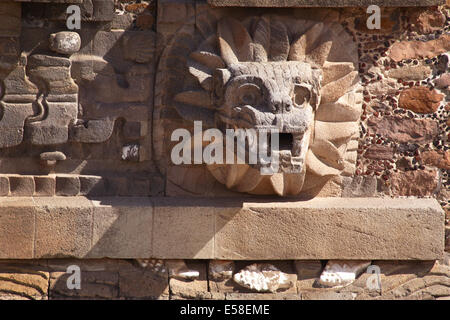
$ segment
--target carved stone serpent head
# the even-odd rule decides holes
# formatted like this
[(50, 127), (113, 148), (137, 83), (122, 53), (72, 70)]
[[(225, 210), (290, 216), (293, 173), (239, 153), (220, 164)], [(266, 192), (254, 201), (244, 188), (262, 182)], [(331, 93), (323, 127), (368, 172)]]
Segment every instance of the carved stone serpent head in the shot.
[[(191, 78), (196, 79), (198, 86), (196, 91), (190, 80), (185, 80), (185, 90), (168, 99), (184, 120), (202, 120), (210, 127), (220, 129), (223, 133), (227, 129), (254, 129), (258, 132), (279, 131), (279, 149), (279, 171), (269, 176), (262, 175), (260, 171), (261, 163), (253, 164), (211, 164), (205, 166), (215, 178), (232, 190), (256, 194), (296, 195), (305, 190), (317, 187), (333, 176), (339, 175), (347, 170), (350, 176), (356, 158), (358, 122), (361, 111), (362, 99), (356, 67), (358, 56), (352, 40), (339, 25), (330, 26), (310, 21), (285, 19), (274, 16), (250, 17), (242, 22), (229, 18), (216, 21), (216, 33), (208, 35), (203, 31), (204, 39), (194, 51), (189, 54), (187, 66)], [(177, 88), (168, 88), (172, 92)], [(165, 63), (164, 58), (160, 67)]]

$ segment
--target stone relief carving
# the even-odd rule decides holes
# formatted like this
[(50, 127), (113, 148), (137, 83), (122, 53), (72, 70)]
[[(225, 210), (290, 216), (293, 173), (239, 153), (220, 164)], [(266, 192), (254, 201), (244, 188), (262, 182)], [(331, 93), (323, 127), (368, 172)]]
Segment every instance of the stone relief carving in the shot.
[[(144, 136), (149, 109), (148, 103), (151, 99), (153, 70), (150, 64), (153, 58), (155, 37), (154, 32), (129, 32), (123, 31), (107, 32), (99, 31), (93, 41), (94, 45), (101, 44), (100, 50), (91, 54), (80, 52), (81, 39), (79, 33), (63, 31), (49, 35), (49, 49), (55, 53), (40, 53), (34, 54), (20, 53), (18, 48), (8, 56), (3, 56), (0, 68), (1, 89), (0, 104), (0, 148), (14, 147), (25, 141), (37, 146), (48, 146), (64, 144), (70, 141), (84, 143), (102, 143), (109, 139), (113, 132), (115, 121), (119, 118), (125, 119), (128, 123), (141, 122), (142, 129), (137, 138)], [(111, 59), (107, 55), (114, 55)], [(19, 42), (19, 38), (13, 40)]]
[[(282, 196), (295, 195), (322, 187), (333, 176), (352, 175), (355, 166), (359, 120), (362, 109), (362, 95), (357, 69), (358, 53), (352, 39), (340, 25), (320, 23), (270, 15), (259, 17), (249, 17), (241, 21), (231, 18), (216, 18), (209, 16), (198, 19), (196, 27), (186, 26), (180, 30), (164, 53), (160, 63), (156, 85), (154, 124), (154, 144), (156, 159), (162, 171), (167, 171), (169, 180), (175, 175), (171, 182), (190, 193), (198, 193), (198, 185), (203, 183), (200, 178), (195, 179), (187, 171), (206, 173), (192, 167), (176, 168), (170, 165), (171, 129), (181, 126), (192, 129), (192, 121), (203, 121), (203, 125), (223, 131), (228, 128), (252, 128), (257, 130), (278, 129), (280, 133), (280, 171), (272, 175), (262, 176), (259, 169), (261, 165), (217, 164), (203, 166), (214, 178), (231, 190), (253, 194), (276, 194)], [(176, 110), (179, 116), (175, 116), (170, 110)]]

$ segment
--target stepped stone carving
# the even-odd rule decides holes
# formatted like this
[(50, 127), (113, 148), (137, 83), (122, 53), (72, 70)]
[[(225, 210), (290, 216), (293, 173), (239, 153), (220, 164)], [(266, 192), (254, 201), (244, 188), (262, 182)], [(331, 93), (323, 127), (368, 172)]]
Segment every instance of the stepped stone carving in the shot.
[[(257, 194), (295, 195), (318, 188), (333, 176), (353, 173), (356, 159), (358, 124), (362, 106), (362, 96), (357, 69), (358, 54), (353, 41), (340, 25), (328, 24), (269, 15), (260, 17), (250, 17), (242, 22), (228, 17), (215, 22), (213, 17), (204, 17), (197, 22), (198, 33), (189, 26), (181, 29), (163, 56), (158, 74), (156, 107), (154, 119), (154, 141), (157, 159), (163, 171), (168, 167), (168, 150), (171, 125), (180, 125), (180, 121), (166, 116), (171, 108), (176, 110), (186, 127), (192, 128), (192, 121), (203, 121), (203, 126), (222, 130), (239, 128), (260, 131), (275, 129), (280, 131), (280, 170), (272, 175), (261, 175), (260, 169), (263, 165), (259, 160), (257, 165), (237, 164), (212, 164), (205, 166), (212, 176), (228, 188), (235, 191)], [(179, 185), (184, 189), (196, 193), (192, 177)]]

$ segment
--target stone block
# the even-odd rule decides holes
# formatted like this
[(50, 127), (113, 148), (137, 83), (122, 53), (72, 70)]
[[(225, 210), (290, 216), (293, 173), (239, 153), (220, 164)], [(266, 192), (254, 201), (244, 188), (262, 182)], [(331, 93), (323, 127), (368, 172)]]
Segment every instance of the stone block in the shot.
[(214, 255), (214, 217), (216, 208), (209, 202), (197, 204), (191, 200), (174, 199), (167, 198), (155, 200), (154, 215), (153, 244), (153, 257), (163, 259), (211, 259)]
[(16, 37), (20, 36), (21, 28), (21, 6), (19, 3), (9, 2), (0, 2), (0, 20), (3, 22), (0, 26), (0, 37)]
[(9, 175), (10, 190), (11, 196), (31, 196), (34, 194), (35, 190), (35, 185), (33, 176), (11, 175), (10, 177)]
[(36, 176), (34, 177), (35, 187), (35, 191), (34, 196), (53, 196), (55, 195), (56, 185), (56, 181), (54, 176)]
[(343, 184), (342, 197), (370, 197), (375, 195), (377, 191), (377, 181), (376, 177), (370, 176), (356, 176), (352, 178), (346, 176), (343, 180)]
[(43, 197), (34, 199), (34, 205), (36, 212), (35, 244), (34, 248), (35, 252), (35, 258), (64, 258), (71, 257), (82, 258), (86, 256), (91, 248), (92, 234), (93, 206), (91, 202), (85, 198), (81, 197)]
[(152, 256), (152, 228), (153, 218), (152, 205), (150, 200), (146, 198), (102, 198), (102, 200), (93, 200), (94, 207), (93, 233), (92, 248), (88, 256), (91, 258), (103, 258), (103, 257), (124, 259), (129, 258), (148, 258)]
[(119, 283), (119, 275), (117, 272), (105, 271), (85, 271), (80, 266), (81, 276), (81, 288), (76, 290), (72, 289), (68, 289), (67, 284), (68, 277), (72, 274), (64, 272), (50, 272), (50, 278), (49, 291), (51, 299), (118, 299)]
[(171, 23), (179, 24), (188, 22), (190, 20), (194, 21), (195, 11), (195, 1), (189, 0), (162, 0), (158, 2), (158, 23), (162, 23), (166, 24)]
[(9, 180), (7, 176), (0, 176), (0, 196), (8, 196), (9, 194)]
[(238, 260), (243, 259), (251, 260), (276, 259), (330, 259), (369, 260), (374, 259), (397, 260), (432, 260), (441, 258), (444, 250), (444, 218), (443, 211), (435, 200), (427, 199), (327, 198), (317, 198), (306, 202), (262, 203), (244, 203), (240, 206), (219, 209), (220, 204), (215, 204), (217, 212), (215, 227), (214, 254), (216, 259)]
[(106, 195), (115, 196), (122, 196), (127, 194), (127, 181), (126, 177), (107, 177), (105, 180), (105, 189)]
[(80, 186), (80, 195), (87, 196), (96, 196), (105, 195), (106, 192), (105, 187), (104, 179), (102, 177), (98, 176), (79, 176)]
[(57, 176), (56, 179), (56, 195), (61, 196), (75, 196), (79, 194), (80, 190), (80, 180), (78, 176)]
[(0, 203), (0, 259), (10, 259), (14, 258), (19, 259), (28, 259), (33, 258), (33, 249), (35, 222), (35, 211), (33, 202), (31, 198), (3, 198)]
[(145, 178), (129, 178), (127, 181), (127, 185), (128, 195), (133, 196), (148, 196), (150, 192), (150, 182), (147, 178), (143, 177)]
[(168, 299), (169, 293), (168, 277), (167, 273), (161, 273), (146, 269), (133, 268), (135, 269), (121, 270), (119, 273), (119, 294), (121, 298), (144, 299)]

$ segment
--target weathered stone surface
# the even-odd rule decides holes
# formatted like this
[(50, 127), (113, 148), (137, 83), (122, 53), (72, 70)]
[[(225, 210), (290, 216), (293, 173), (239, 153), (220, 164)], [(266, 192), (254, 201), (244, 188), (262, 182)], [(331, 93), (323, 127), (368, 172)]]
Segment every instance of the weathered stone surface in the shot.
[(435, 81), (436, 86), (439, 88), (445, 89), (449, 87), (450, 85), (450, 73), (446, 73), (443, 75)]
[(8, 264), (6, 260), (0, 263), (0, 300), (8, 299), (17, 299), (44, 300), (48, 299), (48, 290), (49, 274), (45, 269), (34, 266), (30, 264), (13, 262)]
[(29, 259), (33, 258), (33, 249), (35, 224), (34, 220), (36, 210), (35, 209), (31, 198), (3, 198), (0, 202), (0, 259)]
[(329, 198), (293, 203), (261, 204), (244, 203), (241, 208), (222, 208), (216, 218), (215, 257), (221, 259), (275, 259), (348, 259), (375, 259), (380, 256), (389, 259), (435, 259), (441, 257), (443, 250), (443, 212), (434, 200), (356, 198), (343, 200)]
[(9, 175), (10, 191), (12, 196), (31, 196), (34, 194), (35, 190), (35, 185), (33, 177), (31, 176), (11, 175), (10, 177)]
[(389, 146), (381, 145), (371, 145), (366, 151), (364, 154), (364, 157), (369, 159), (378, 160), (389, 160), (393, 158), (394, 154), (394, 148)]
[(423, 114), (436, 112), (441, 102), (445, 95), (439, 93), (435, 90), (431, 90), (426, 87), (412, 87), (414, 88), (407, 89), (402, 92), (399, 99), (399, 107), (410, 110), (417, 113)]
[(70, 176), (58, 175), (56, 178), (56, 195), (63, 196), (75, 196), (79, 194), (80, 190), (80, 181), (78, 176)]
[(413, 170), (415, 171), (399, 172), (395, 173), (390, 177), (391, 191), (394, 196), (432, 196), (436, 192), (438, 185), (438, 178), (436, 170)]
[(425, 42), (419, 41), (401, 41), (396, 43), (390, 48), (389, 53), (389, 57), (395, 61), (399, 61), (407, 59), (416, 59), (421, 57), (428, 58), (432, 58), (440, 54), (447, 52), (450, 48), (450, 34), (444, 34), (439, 38), (434, 40), (430, 40)]
[(372, 117), (368, 119), (368, 126), (371, 133), (379, 134), (388, 139), (401, 143), (427, 143), (432, 142), (439, 132), (438, 125), (436, 121), (429, 119), (413, 119), (403, 118), (396, 116), (386, 116), (382, 118), (378, 118)]
[(66, 156), (62, 152), (58, 151), (54, 151), (52, 152), (44, 152), (40, 154), (40, 158), (41, 160), (54, 161), (61, 161), (66, 160)]
[(33, 207), (36, 207), (35, 252), (35, 258), (51, 258), (74, 257), (81, 258), (85, 257), (91, 248), (93, 211), (91, 202), (82, 197), (77, 197), (70, 200), (66, 197), (39, 197), (34, 199)]
[(9, 195), (10, 190), (9, 189), (9, 178), (6, 176), (0, 176), (0, 196), (5, 196)]
[(105, 196), (106, 194), (106, 189), (105, 182), (103, 178), (99, 176), (79, 176), (80, 186), (80, 193), (78, 194), (85, 196)]
[(152, 228), (153, 218), (152, 205), (149, 199), (141, 198), (137, 202), (136, 198), (102, 198), (102, 200), (93, 200), (94, 209), (93, 218), (93, 229), (92, 248), (87, 256), (93, 258), (147, 258), (152, 256)]
[[(186, 258), (251, 260), (260, 259), (434, 259), (443, 252), (443, 213), (434, 200), (372, 199), (361, 198), (345, 199), (316, 199), (304, 202), (278, 203), (245, 203), (228, 200), (215, 201), (189, 199), (190, 208), (182, 199), (157, 200), (152, 223), (150, 215), (151, 205), (148, 199), (133, 198), (132, 204), (117, 204), (125, 210), (115, 208), (104, 198), (100, 207), (83, 197), (35, 197), (33, 203), (24, 204), (19, 208), (25, 212), (36, 212), (36, 230), (34, 234), (34, 219), (30, 217), (32, 224), (26, 232), (28, 238), (19, 233), (22, 239), (33, 242), (33, 234), (37, 235), (34, 248), (36, 258), (58, 257), (99, 257), (144, 258), (148, 257), (178, 259)], [(15, 225), (11, 219), (2, 224), (8, 238)], [(9, 198), (4, 202), (5, 212), (12, 210), (7, 204), (17, 198)], [(16, 253), (8, 249), (5, 254), (12, 258)], [(333, 235), (339, 234), (339, 240)], [(22, 244), (20, 248), (28, 248)]]
[(67, 283), (68, 279), (71, 274), (64, 272), (50, 272), (50, 283), (49, 287), (51, 299), (118, 299), (119, 283), (119, 275), (117, 272), (105, 271), (87, 271), (80, 268), (81, 276), (81, 288), (76, 290), (68, 288)]
[(426, 79), (431, 76), (432, 71), (430, 67), (425, 65), (421, 65), (419, 66), (405, 66), (400, 68), (392, 69), (387, 72), (387, 75), (392, 78), (399, 79), (406, 81), (418, 81)]
[(62, 31), (57, 33), (51, 34), (49, 38), (50, 45), (50, 49), (58, 53), (69, 55), (79, 51), (81, 46), (81, 39), (78, 33), (66, 31)]
[(411, 0), (407, 1), (403, 0), (393, 0), (387, 1), (379, 0), (375, 1), (357, 0), (343, 0), (339, 1), (325, 0), (208, 0), (208, 3), (214, 6), (231, 6), (254, 7), (329, 7), (366, 7), (373, 4), (381, 6), (424, 6), (445, 4), (445, 0)]
[(450, 252), (450, 226), (446, 226), (445, 231), (445, 250), (446, 252)]
[(450, 152), (448, 151), (443, 152), (441, 151), (425, 151), (420, 154), (421, 162), (426, 165), (429, 165), (437, 167), (446, 170), (450, 170)]
[(20, 4), (11, 2), (0, 2), (0, 18), (3, 22), (0, 28), (0, 37), (16, 37), (20, 35), (21, 27), (21, 8)]
[(411, 28), (423, 34), (428, 34), (434, 32), (438, 30), (444, 26), (446, 20), (446, 16), (438, 10), (433, 10), (427, 9), (429, 10), (417, 10), (411, 11), (411, 15), (409, 16), (409, 20), (411, 24)]
[(34, 177), (35, 189), (34, 196), (53, 196), (55, 195), (56, 185), (56, 181), (54, 176), (36, 176)]
[(153, 257), (163, 259), (206, 259), (214, 256), (214, 238), (215, 234), (214, 223), (216, 208), (206, 205), (197, 206), (190, 201), (179, 201), (169, 199), (165, 200), (155, 200), (153, 231)]
[(119, 293), (120, 297), (132, 299), (168, 299), (169, 293), (169, 281), (167, 273), (163, 273), (155, 272), (150, 269), (140, 269), (135, 268), (127, 270), (120, 270), (119, 275), (119, 286), (120, 290)]

